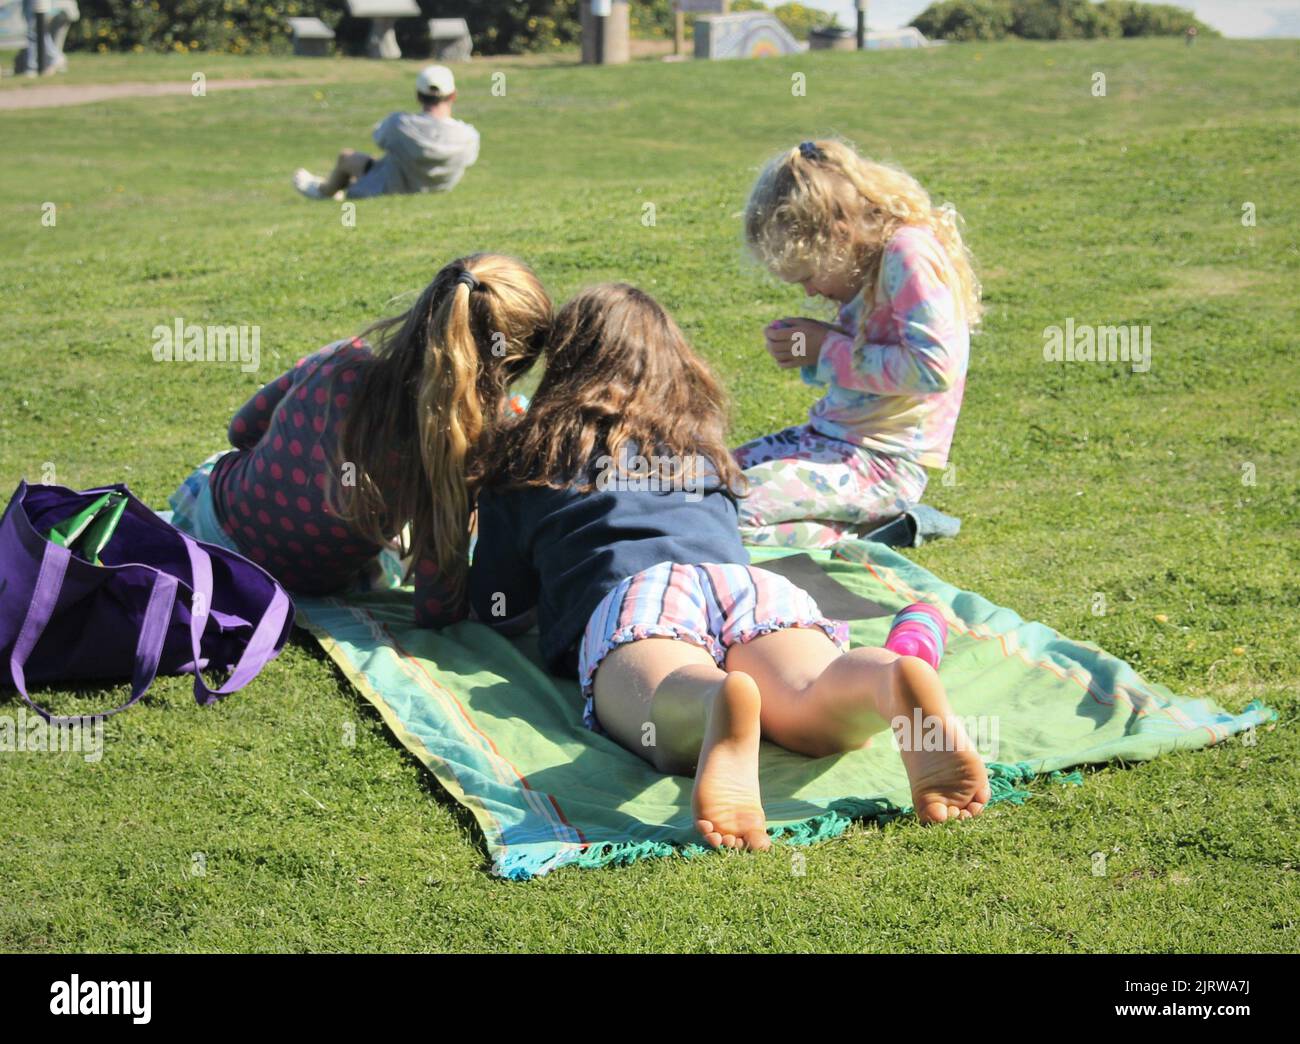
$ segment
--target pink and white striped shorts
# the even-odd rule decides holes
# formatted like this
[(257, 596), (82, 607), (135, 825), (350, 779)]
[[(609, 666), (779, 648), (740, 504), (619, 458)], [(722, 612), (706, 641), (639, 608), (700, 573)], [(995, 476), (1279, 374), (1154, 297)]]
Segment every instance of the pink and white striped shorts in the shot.
[(708, 652), (722, 668), (728, 648), (767, 633), (797, 627), (820, 628), (844, 651), (848, 648), (848, 624), (826, 618), (810, 595), (782, 576), (756, 567), (736, 564), (681, 565), (665, 561), (627, 578), (610, 591), (592, 613), (579, 648), (579, 678), (586, 701), (583, 724), (598, 730), (593, 707), (593, 678), (602, 660), (617, 646), (651, 637), (672, 637), (698, 646)]

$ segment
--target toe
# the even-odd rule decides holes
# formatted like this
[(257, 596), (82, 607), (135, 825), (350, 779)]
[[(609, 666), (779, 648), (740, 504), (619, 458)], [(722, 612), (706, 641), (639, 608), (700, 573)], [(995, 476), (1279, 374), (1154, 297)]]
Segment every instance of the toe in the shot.
[(947, 817), (947, 806), (940, 802), (931, 802), (918, 809), (918, 816), (924, 823), (941, 823), (945, 821)]

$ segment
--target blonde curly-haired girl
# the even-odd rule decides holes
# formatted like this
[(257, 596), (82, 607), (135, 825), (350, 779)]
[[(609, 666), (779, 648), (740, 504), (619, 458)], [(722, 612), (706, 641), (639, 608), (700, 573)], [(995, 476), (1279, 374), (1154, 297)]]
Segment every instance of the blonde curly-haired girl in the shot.
[(826, 389), (805, 423), (749, 442), (734, 451), (751, 489), (741, 508), (742, 531), (749, 543), (825, 547), (908, 510), (919, 501), (927, 482), (926, 469), (945, 467), (966, 381), (970, 332), (980, 319), (980, 289), (952, 207), (935, 207), (926, 191), (906, 172), (865, 158), (842, 141), (806, 141), (771, 160), (753, 186), (745, 212), (745, 234), (749, 250), (778, 277), (841, 306), (834, 324), (806, 318), (781, 318), (765, 328), (767, 350), (781, 368), (801, 367), (804, 382)]

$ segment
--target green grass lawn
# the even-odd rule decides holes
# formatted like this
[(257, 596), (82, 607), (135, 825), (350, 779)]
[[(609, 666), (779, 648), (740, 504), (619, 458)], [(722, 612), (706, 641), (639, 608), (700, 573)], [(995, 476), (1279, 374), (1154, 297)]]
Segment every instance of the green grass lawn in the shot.
[[(364, 147), (373, 122), (410, 101), (411, 64), (75, 56), (69, 82), (283, 74), (284, 87), (0, 113), (9, 163), (0, 190), (0, 493), (51, 468), (56, 482), (77, 487), (122, 480), (159, 507), (190, 467), (221, 445), (227, 418), (252, 390), (308, 351), (391, 310), (457, 253), (496, 248), (528, 258), (559, 300), (595, 280), (625, 278), (662, 297), (732, 390), (736, 441), (800, 420), (812, 394), (762, 352), (761, 325), (809, 305), (744, 259), (738, 217), (756, 167), (779, 146), (833, 132), (902, 165), (963, 212), (986, 287), (987, 322), (976, 340), (949, 485), (934, 475), (928, 500), (964, 520), (961, 537), (909, 553), (937, 575), (1129, 660), (1150, 679), (1237, 710), (1260, 697), (1281, 711), (1278, 728), (1215, 748), (1087, 773), (1083, 787), (1038, 786), (1025, 807), (999, 806), (960, 828), (862, 827), (806, 851), (806, 875), (792, 874), (790, 850), (561, 872), (524, 885), (490, 878), (475, 823), (398, 744), (312, 641), (297, 637), (255, 683), (215, 708), (195, 708), (186, 679), (162, 679), (138, 708), (108, 721), (104, 759), (93, 765), (74, 755), (0, 754), (0, 948), (24, 950), (1300, 950), (1300, 739), (1294, 726), (1300, 677), (1300, 448), (1296, 332), (1300, 44), (1205, 40), (1188, 49), (1179, 41), (964, 45), (919, 52), (597, 68), (480, 60), (460, 68), (461, 114), (483, 132), (483, 158), (452, 195), (363, 201), (350, 228), (337, 205), (301, 201), (288, 184), (295, 165), (322, 170), (340, 146)], [(179, 317), (201, 324), (260, 324), (263, 369), (154, 363), (151, 328)], [(1152, 368), (1043, 361), (1043, 329), (1074, 322), (1152, 326)], [(92, 711), (117, 691), (44, 692), (62, 711)], [(41, 226), (44, 202), (57, 205), (57, 226)], [(1094, 72), (1106, 73), (1106, 97), (1090, 93)], [(792, 96), (792, 74), (806, 74), (807, 96)], [(1242, 204), (1254, 203), (1257, 225), (1242, 226)]]

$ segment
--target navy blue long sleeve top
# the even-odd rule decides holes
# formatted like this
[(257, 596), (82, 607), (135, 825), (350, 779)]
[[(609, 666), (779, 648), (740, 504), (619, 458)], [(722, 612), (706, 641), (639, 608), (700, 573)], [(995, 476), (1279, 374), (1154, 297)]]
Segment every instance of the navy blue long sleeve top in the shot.
[(540, 649), (550, 672), (570, 676), (576, 675), (577, 647), (592, 612), (608, 592), (629, 576), (665, 561), (680, 564), (748, 564), (749, 557), (740, 540), (735, 497), (711, 475), (692, 489), (654, 490), (649, 482), (619, 484), (619, 488), (582, 490), (539, 487), (487, 488), (478, 499), (478, 535), (469, 577), (469, 601), (479, 619), (490, 624), (506, 623), (536, 609)]

